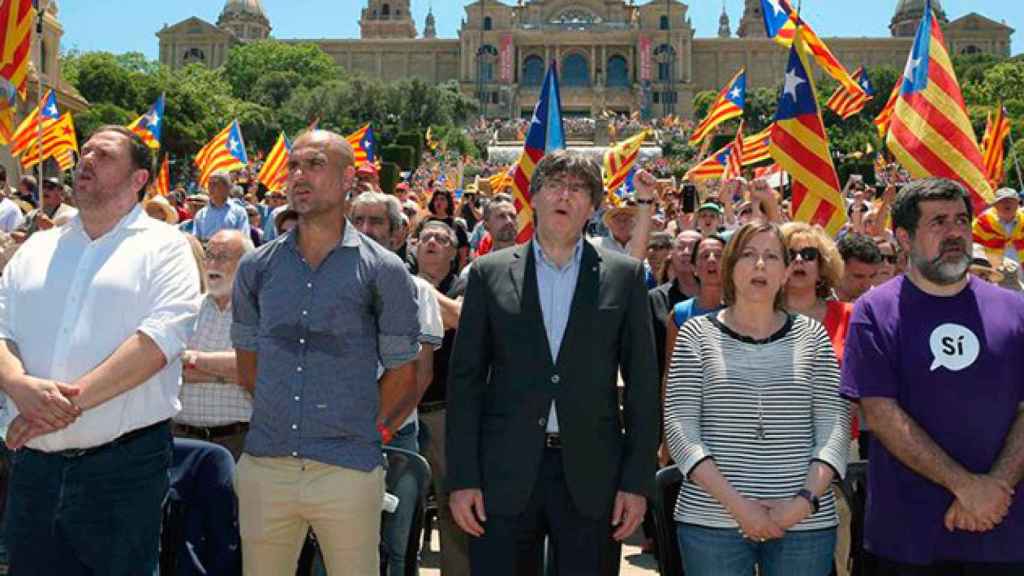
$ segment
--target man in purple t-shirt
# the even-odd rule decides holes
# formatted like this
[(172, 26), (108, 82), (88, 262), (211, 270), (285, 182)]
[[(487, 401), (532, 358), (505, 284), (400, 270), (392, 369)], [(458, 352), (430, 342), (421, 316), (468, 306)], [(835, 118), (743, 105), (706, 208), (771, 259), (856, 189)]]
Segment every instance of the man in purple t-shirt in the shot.
[(954, 181), (933, 179), (907, 184), (893, 203), (892, 218), (896, 238), (909, 255), (908, 272), (872, 290), (857, 302), (846, 343), (842, 377), (842, 395), (860, 402), (875, 436), (870, 450), (865, 545), (876, 576), (1024, 575), (1024, 368), (1024, 300), (1019, 295), (967, 276), (971, 255), (971, 206), (964, 188)]

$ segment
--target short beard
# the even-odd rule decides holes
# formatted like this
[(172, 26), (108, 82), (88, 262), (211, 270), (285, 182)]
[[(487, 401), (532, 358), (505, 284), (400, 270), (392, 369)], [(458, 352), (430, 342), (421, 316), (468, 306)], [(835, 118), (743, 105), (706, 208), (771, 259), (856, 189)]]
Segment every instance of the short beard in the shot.
[(912, 251), (909, 256), (911, 265), (925, 278), (935, 284), (942, 286), (948, 286), (956, 283), (964, 279), (970, 267), (971, 257), (966, 251), (962, 251), (962, 257), (954, 262), (944, 262), (942, 254), (931, 260), (922, 257)]
[(516, 238), (516, 229), (511, 227), (499, 228), (492, 236), (493, 236), (492, 240), (499, 243), (506, 244), (514, 242)]

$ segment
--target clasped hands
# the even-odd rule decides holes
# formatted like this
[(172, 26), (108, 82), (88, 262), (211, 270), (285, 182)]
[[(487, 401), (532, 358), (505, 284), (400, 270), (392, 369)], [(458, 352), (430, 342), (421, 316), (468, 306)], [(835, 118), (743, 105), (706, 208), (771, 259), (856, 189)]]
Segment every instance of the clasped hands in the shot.
[(9, 449), (18, 450), (33, 438), (70, 426), (83, 412), (72, 400), (80, 393), (80, 388), (64, 383), (23, 375), (8, 383), (5, 390), (18, 409), (19, 414), (9, 425), (5, 441)]
[(946, 512), (944, 519), (945, 526), (949, 531), (960, 530), (972, 532), (986, 532), (998, 526), (1008, 513), (1014, 493), (1013, 488), (1005, 481), (994, 476), (970, 474), (967, 480), (953, 490), (955, 500)]
[(799, 497), (794, 497), (789, 499), (774, 499), (756, 500), (745, 498), (741, 498), (739, 503), (729, 512), (739, 525), (739, 531), (745, 538), (760, 542), (782, 538), (787, 529), (798, 524), (811, 514), (812, 510), (811, 504), (806, 499)]

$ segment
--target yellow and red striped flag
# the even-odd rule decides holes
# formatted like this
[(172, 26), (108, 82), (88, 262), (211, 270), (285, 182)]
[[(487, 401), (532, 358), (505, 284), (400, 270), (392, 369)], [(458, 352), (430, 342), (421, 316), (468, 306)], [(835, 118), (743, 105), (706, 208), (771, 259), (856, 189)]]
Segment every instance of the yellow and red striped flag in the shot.
[(855, 94), (840, 86), (827, 102), (827, 106), (844, 120), (849, 118), (863, 110), (866, 104), (874, 98), (875, 92), (865, 68), (861, 66), (854, 72), (853, 77), (863, 89), (863, 93)]
[(1000, 103), (994, 115), (990, 113), (987, 118), (986, 127), (981, 146), (986, 175), (993, 188), (998, 187), (1003, 181), (1005, 174), (1004, 168), (1005, 140), (1010, 134), (1011, 127), (1005, 107)]
[(766, 129), (758, 133), (744, 138), (743, 143), (743, 166), (750, 166), (771, 159), (770, 150), (772, 125), (769, 125)]
[(804, 49), (814, 57), (823, 70), (837, 81), (853, 96), (863, 94), (863, 88), (850, 74), (805, 20), (800, 17), (787, 0), (761, 0), (762, 9), (768, 37), (774, 40), (783, 47), (789, 48), (794, 41), (798, 28), (803, 41)]
[(291, 148), (291, 144), (283, 130), (265, 160), (256, 179), (270, 191), (276, 191), (283, 190), (287, 182), (288, 172), (288, 158)]
[(11, 138), (10, 145), (10, 153), (14, 156), (20, 155), (31, 145), (39, 139), (40, 129), (44, 132), (54, 123), (60, 119), (60, 114), (55, 93), (50, 89), (44, 96), (39, 103), (18, 126)]
[(831, 236), (835, 236), (846, 221), (846, 212), (840, 189), (839, 179), (833, 164), (826, 131), (817, 102), (813, 78), (803, 45), (803, 35), (797, 35), (793, 42), (785, 75), (784, 89), (780, 98), (771, 138), (771, 154), (781, 168), (792, 176), (792, 192), (791, 209), (795, 220), (821, 225)]
[(604, 156), (603, 169), (603, 181), (606, 195), (614, 202), (618, 200), (616, 192), (625, 182), (630, 171), (635, 164), (641, 147), (648, 134), (649, 130), (644, 130), (617, 145), (608, 149)]
[(725, 87), (721, 90), (706, 116), (694, 130), (689, 139), (689, 145), (695, 146), (705, 139), (715, 127), (728, 120), (742, 116), (745, 104), (746, 84), (746, 77), (745, 68), (741, 68)]
[(684, 179), (696, 182), (722, 178), (725, 171), (735, 142), (731, 142), (725, 146), (694, 166), (685, 174)]
[(945, 47), (943, 34), (940, 25), (931, 10), (931, 1), (927, 0), (925, 13), (922, 19), (906, 66), (886, 143), (899, 163), (915, 178), (936, 177), (952, 179), (961, 183), (970, 192), (976, 213), (980, 213), (993, 199), (992, 188), (986, 176), (982, 155), (965, 107), (954, 69)]
[(57, 122), (50, 125), (43, 134), (40, 146), (31, 146), (21, 155), (19, 159), (23, 169), (27, 170), (50, 157), (59, 157), (69, 151), (77, 152), (78, 147), (74, 124), (70, 113), (65, 113)]
[(15, 88), (23, 100), (27, 97), (28, 64), (30, 59), (31, 37), (32, 24), (35, 13), (32, 0), (0, 0), (0, 46), (3, 50), (0, 54), (0, 76), (10, 82)]
[(55, 158), (58, 164), (59, 169), (63, 172), (73, 169), (76, 162), (76, 152), (69, 149), (62, 153), (57, 154)]
[(743, 132), (744, 122), (741, 120), (727, 160), (726, 168), (722, 176), (722, 180), (730, 180), (742, 176), (742, 170), (744, 159), (744, 141)]
[(208, 185), (209, 177), (215, 172), (221, 170), (233, 170), (241, 168), (248, 164), (244, 141), (237, 120), (233, 120), (198, 152), (194, 161), (200, 172), (199, 181), (200, 186), (204, 188)]
[(358, 167), (365, 163), (376, 164), (376, 143), (373, 131), (369, 123), (355, 132), (347, 136), (346, 139), (353, 148), (355, 161), (353, 166)]
[(170, 192), (169, 159), (168, 154), (165, 153), (159, 170), (156, 177), (153, 182), (152, 188), (154, 193), (164, 197), (169, 196)]
[(492, 194), (502, 193), (506, 187), (511, 186), (512, 179), (508, 169), (506, 168), (488, 178), (488, 183)]

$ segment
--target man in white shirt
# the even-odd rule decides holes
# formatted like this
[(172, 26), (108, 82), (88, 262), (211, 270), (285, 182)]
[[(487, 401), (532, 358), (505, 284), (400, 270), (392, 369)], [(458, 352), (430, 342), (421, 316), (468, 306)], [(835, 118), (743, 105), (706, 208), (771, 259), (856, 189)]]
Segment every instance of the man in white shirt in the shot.
[(230, 329), (232, 321), (231, 297), (238, 264), (243, 255), (255, 250), (252, 240), (236, 230), (221, 230), (209, 239), (205, 251), (206, 271), (208, 290), (200, 307), (195, 332), (182, 356), (183, 382), (181, 394), (182, 410), (175, 418), (174, 434), (220, 444), (230, 451), (237, 462), (241, 454), (252, 411), (252, 395), (237, 383), (236, 355), (230, 337)]
[(19, 206), (10, 198), (11, 194), (11, 190), (7, 184), (7, 175), (6, 168), (0, 165), (0, 232), (9, 233), (21, 226), (24, 220), (24, 215)]
[(131, 575), (156, 573), (163, 501), (167, 492), (172, 447), (169, 421), (179, 410), (180, 355), (192, 333), (199, 302), (199, 277), (186, 237), (173, 228), (146, 216), (139, 203), (152, 176), (152, 154), (139, 137), (119, 125), (98, 128), (81, 149), (81, 160), (75, 172), (75, 198), (80, 214), (65, 226), (34, 234), (11, 260), (0, 279), (0, 386), (9, 398), (2, 422), (9, 422), (6, 443), (14, 452), (6, 522), (10, 572), (18, 574)]

